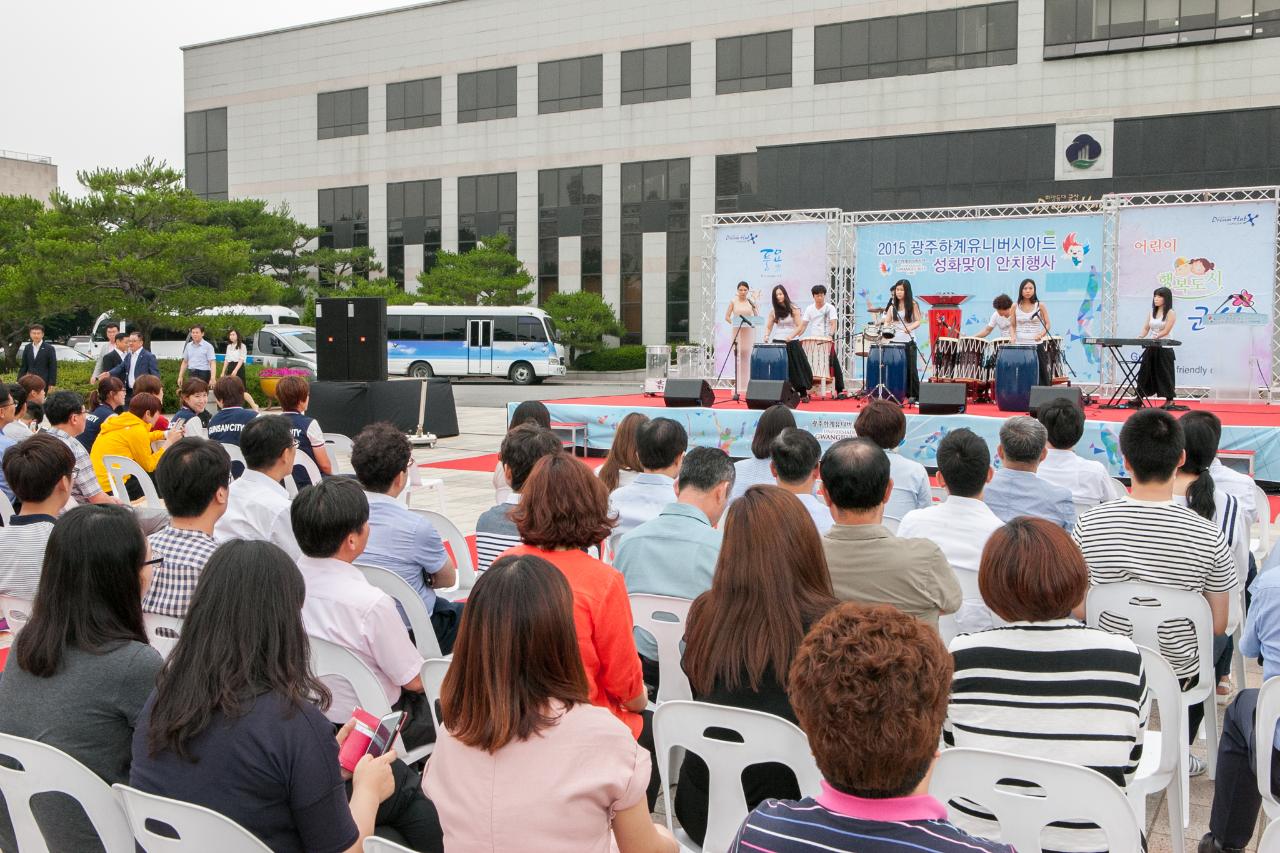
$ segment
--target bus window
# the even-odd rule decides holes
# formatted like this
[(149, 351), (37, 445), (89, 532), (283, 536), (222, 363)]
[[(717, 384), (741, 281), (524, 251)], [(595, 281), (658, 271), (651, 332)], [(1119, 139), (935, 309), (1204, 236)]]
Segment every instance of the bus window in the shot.
[(417, 341), (421, 339), (422, 321), (422, 317), (417, 315), (403, 315), (398, 318), (401, 322), (398, 339), (409, 341)]
[(423, 326), (422, 331), (422, 341), (441, 341), (445, 340), (445, 321), (443, 317), (438, 315), (426, 315), (421, 318)]
[(545, 331), (539, 318), (533, 317), (520, 317), (518, 320), (518, 340), (522, 342), (546, 342), (547, 339)]
[(387, 336), (388, 340), (396, 340), (401, 339), (401, 326), (403, 317), (396, 315), (387, 315)]
[(513, 316), (495, 317), (494, 324), (493, 339), (495, 343), (512, 342), (516, 342), (517, 338), (517, 318)]
[(452, 341), (461, 342), (465, 340), (465, 333), (467, 318), (462, 316), (453, 315), (443, 316), (444, 324), (444, 334), (443, 339), (447, 341)]

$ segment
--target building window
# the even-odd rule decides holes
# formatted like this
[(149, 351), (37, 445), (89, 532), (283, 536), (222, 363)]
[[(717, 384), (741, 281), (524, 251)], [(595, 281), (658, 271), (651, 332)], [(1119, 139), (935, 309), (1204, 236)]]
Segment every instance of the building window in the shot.
[(559, 238), (580, 236), (581, 289), (600, 294), (602, 290), (601, 244), (602, 226), (602, 168), (598, 166), (540, 170), (538, 195), (539, 217), (538, 292), (540, 304), (559, 290)]
[(690, 44), (682, 44), (627, 51), (621, 53), (621, 104), (626, 104), (690, 98)]
[(508, 67), (458, 75), (458, 122), (463, 123), (515, 117), (517, 101), (516, 86), (516, 67)]
[(757, 154), (753, 153), (722, 155), (716, 156), (715, 173), (716, 213), (746, 212), (767, 209), (757, 202), (758, 184)]
[(405, 251), (418, 251), (406, 247), (421, 246), (422, 256), (421, 270), (425, 272), (434, 266), (441, 243), (441, 181), (437, 179), (387, 184), (388, 272), (388, 277), (406, 285), (404, 262)]
[(386, 84), (387, 111), (386, 126), (387, 131), (394, 131), (441, 126), (441, 79), (436, 77)]
[(766, 33), (717, 39), (716, 56), (717, 94), (724, 94), (790, 87), (792, 66), (792, 31), (786, 30)]
[(621, 290), (620, 310), (625, 342), (638, 343), (642, 341), (643, 289), (643, 245), (645, 232), (659, 232), (667, 234), (667, 254), (664, 298), (667, 316), (666, 339), (672, 341), (688, 339), (689, 311), (689, 159), (678, 159), (621, 164), (621, 249), (620, 256)]
[(539, 63), (538, 69), (539, 87), (539, 113), (544, 114), (602, 107), (602, 55), (591, 56)]
[(1273, 0), (1045, 0), (1045, 58), (1049, 59), (1151, 48), (1158, 48), (1280, 35), (1280, 4)]
[(318, 225), (323, 231), (318, 241), (321, 248), (346, 249), (369, 246), (368, 186), (352, 186), (339, 188), (319, 189), (318, 194)]
[(470, 251), (485, 237), (500, 233), (508, 235), (510, 252), (516, 253), (516, 172), (499, 174), (459, 177), (458, 182), (458, 208), (459, 252)]
[(218, 108), (185, 113), (185, 175), (187, 188), (201, 198), (217, 200), (228, 200), (227, 135), (227, 108)]
[(318, 139), (326, 139), (368, 134), (368, 96), (367, 87), (333, 92), (318, 93)]

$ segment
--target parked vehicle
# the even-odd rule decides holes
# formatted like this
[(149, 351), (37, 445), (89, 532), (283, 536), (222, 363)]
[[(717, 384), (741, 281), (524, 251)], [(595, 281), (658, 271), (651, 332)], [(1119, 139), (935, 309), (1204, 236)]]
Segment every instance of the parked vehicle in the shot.
[(423, 378), (433, 376), (449, 377), (504, 376), (516, 384), (525, 385), (541, 382), (548, 376), (563, 376), (566, 370), (564, 348), (557, 343), (559, 336), (552, 319), (541, 309), (521, 306), (503, 307), (468, 306), (460, 307), (417, 305), (387, 307), (388, 373)]
[[(148, 342), (148, 348), (160, 359), (181, 358), (183, 348), (189, 336), (189, 327), (204, 318), (230, 314), (239, 315), (267, 324), (298, 324), (301, 318), (293, 309), (276, 305), (232, 305), (208, 308), (183, 320), (175, 316), (173, 325), (153, 327)], [(121, 319), (110, 313), (103, 313), (95, 322), (88, 349), (80, 349), (92, 358), (96, 358), (106, 343), (106, 326), (108, 322), (118, 322), (121, 335), (129, 330), (127, 319)], [(224, 341), (213, 341), (221, 362)]]

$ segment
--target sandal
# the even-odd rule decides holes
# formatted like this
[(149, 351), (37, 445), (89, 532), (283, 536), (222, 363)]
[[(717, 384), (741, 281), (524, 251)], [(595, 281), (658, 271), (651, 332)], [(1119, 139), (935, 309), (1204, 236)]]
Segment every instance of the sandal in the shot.
[(1234, 692), (1234, 686), (1230, 677), (1231, 676), (1227, 676), (1218, 681), (1216, 687), (1216, 700), (1219, 705), (1227, 705)]

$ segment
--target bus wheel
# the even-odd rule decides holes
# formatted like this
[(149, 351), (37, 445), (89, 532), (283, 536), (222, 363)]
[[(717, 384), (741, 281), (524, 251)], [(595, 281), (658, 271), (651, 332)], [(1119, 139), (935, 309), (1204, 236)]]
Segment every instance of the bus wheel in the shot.
[(510, 368), (509, 377), (514, 384), (521, 385), (531, 385), (537, 377), (532, 365), (527, 362), (521, 361), (516, 363)]
[(425, 362), (414, 362), (409, 369), (409, 375), (414, 378), (424, 379), (433, 377), (434, 374), (430, 365)]

